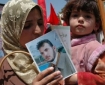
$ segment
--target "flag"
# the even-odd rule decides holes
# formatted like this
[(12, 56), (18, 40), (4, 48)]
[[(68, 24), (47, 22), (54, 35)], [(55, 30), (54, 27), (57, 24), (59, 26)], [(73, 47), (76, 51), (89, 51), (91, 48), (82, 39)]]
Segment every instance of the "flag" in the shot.
[(53, 25), (58, 25), (60, 22), (59, 18), (57, 16), (53, 7), (51, 3), (50, 4), (50, 15), (48, 19), (47, 18), (47, 23), (49, 23)]
[(38, 0), (38, 5), (40, 5), (43, 11), (44, 24), (44, 32), (45, 32), (47, 24), (47, 18), (46, 9), (46, 5), (45, 0)]

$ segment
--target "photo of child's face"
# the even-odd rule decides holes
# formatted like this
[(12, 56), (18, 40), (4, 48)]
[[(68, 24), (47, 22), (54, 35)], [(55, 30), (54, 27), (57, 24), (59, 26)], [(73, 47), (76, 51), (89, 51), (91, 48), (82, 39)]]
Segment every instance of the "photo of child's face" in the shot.
[(93, 32), (94, 29), (94, 31), (98, 29), (98, 27), (96, 23), (95, 17), (93, 13), (88, 13), (81, 10), (80, 11), (74, 10), (73, 10), (70, 16), (69, 22), (72, 34), (72, 36), (80, 36), (89, 34)]

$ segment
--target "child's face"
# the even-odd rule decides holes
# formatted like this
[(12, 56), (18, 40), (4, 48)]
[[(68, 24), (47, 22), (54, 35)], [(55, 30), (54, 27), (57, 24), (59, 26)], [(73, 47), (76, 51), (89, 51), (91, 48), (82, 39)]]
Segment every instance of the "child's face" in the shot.
[(80, 11), (73, 10), (70, 16), (69, 22), (72, 34), (72, 37), (80, 37), (85, 35), (90, 34), (94, 31), (92, 30), (96, 31), (97, 31), (97, 30), (99, 26), (96, 22), (95, 17), (93, 13), (88, 13), (80, 10)]

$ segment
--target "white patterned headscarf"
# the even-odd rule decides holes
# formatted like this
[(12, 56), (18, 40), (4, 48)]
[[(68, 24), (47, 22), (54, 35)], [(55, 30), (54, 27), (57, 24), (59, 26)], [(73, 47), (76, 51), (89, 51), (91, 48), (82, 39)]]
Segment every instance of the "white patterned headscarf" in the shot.
[[(1, 22), (2, 34), (3, 44), (3, 48), (6, 54), (8, 54), (14, 51), (19, 51), (19, 50), (23, 51), (27, 51), (20, 45), (19, 40), (19, 39), (21, 35), (23, 28), (25, 24), (26, 19), (28, 15), (32, 8), (33, 8), (38, 5), (31, 0), (10, 0), (10, 1), (6, 3), (3, 9), (2, 13)], [(17, 75), (25, 82), (29, 85), (31, 85), (33, 80), (38, 73), (38, 71), (36, 71), (36, 68), (31, 58), (31, 57), (25, 55), (20, 53), (16, 53), (15, 55), (11, 56), (8, 58), (7, 59), (10, 65)], [(40, 10), (42, 9), (39, 6)]]

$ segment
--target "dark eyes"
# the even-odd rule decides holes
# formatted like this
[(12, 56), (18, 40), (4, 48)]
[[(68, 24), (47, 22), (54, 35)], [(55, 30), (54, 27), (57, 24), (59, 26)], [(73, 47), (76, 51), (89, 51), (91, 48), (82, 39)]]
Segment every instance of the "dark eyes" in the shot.
[(24, 29), (28, 29), (31, 28), (32, 24), (30, 23), (26, 25), (25, 24)]
[(78, 17), (80, 15), (76, 14), (73, 14), (70, 16), (74, 17)]
[(92, 17), (89, 15), (84, 16), (89, 19)]
[[(29, 22), (25, 24), (24, 29), (30, 29), (31, 27), (36, 26), (36, 24), (32, 22)], [(39, 27), (43, 26), (43, 21), (41, 20), (40, 19), (37, 23), (37, 24)]]
[[(80, 15), (76, 13), (77, 14), (73, 14), (70, 16), (76, 18), (80, 16)], [(87, 14), (88, 15), (83, 15), (84, 18), (90, 19), (91, 17), (91, 16)]]
[(41, 20), (37, 22), (38, 26), (43, 26), (43, 21)]
[(45, 51), (48, 51), (48, 48), (46, 48)]
[(41, 55), (43, 55), (43, 52), (41, 52)]

